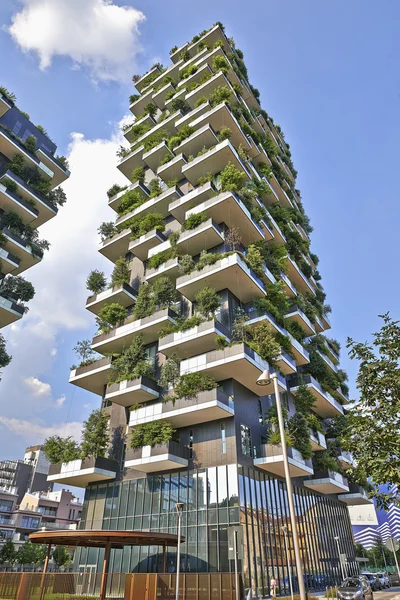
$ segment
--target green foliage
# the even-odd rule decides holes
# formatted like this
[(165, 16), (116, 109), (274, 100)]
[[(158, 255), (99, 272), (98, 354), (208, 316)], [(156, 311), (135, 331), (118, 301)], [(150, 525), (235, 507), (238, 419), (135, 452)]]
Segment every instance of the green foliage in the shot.
[(219, 132), (218, 136), (220, 141), (231, 138), (232, 134), (232, 130), (230, 128), (226, 126), (222, 126)]
[(247, 341), (248, 345), (263, 359), (273, 366), (281, 351), (281, 347), (276, 338), (276, 336), (272, 327), (267, 321), (261, 321), (258, 325), (247, 330), (247, 334), (249, 337)]
[[(153, 103), (149, 103), (145, 106), (144, 110), (144, 114), (146, 115), (150, 115), (153, 119), (156, 114), (158, 109), (156, 105)], [(159, 72), (155, 75), (159, 76)]]
[(34, 154), (36, 150), (37, 139), (33, 135), (29, 135), (26, 139), (24, 143), (24, 144), (28, 151)]
[(124, 284), (130, 284), (130, 271), (124, 257), (121, 257), (116, 260), (115, 265), (113, 271), (111, 275), (111, 282), (110, 287), (122, 286)]
[[(179, 380), (180, 372), (179, 366), (180, 364), (179, 360), (176, 354), (172, 354), (165, 362), (161, 368), (161, 372), (159, 381), (159, 385), (166, 388), (170, 385), (174, 386), (177, 382)], [(160, 339), (162, 336), (160, 333)]]
[(134, 315), (135, 319), (140, 319), (150, 315), (154, 312), (155, 308), (153, 301), (151, 284), (143, 283), (139, 288), (134, 308)]
[(147, 269), (153, 269), (157, 268), (164, 263), (169, 260), (175, 257), (176, 254), (173, 248), (169, 248), (169, 249), (159, 252), (150, 257), (147, 262)]
[(176, 98), (171, 101), (170, 105), (170, 109), (172, 113), (176, 112), (177, 111), (181, 111), (185, 114), (189, 109), (190, 108), (186, 101), (180, 98)]
[(73, 350), (77, 356), (81, 358), (81, 362), (80, 366), (84, 366), (85, 363), (89, 364), (93, 362), (93, 358), (95, 354), (94, 350), (91, 347), (91, 341), (87, 339), (86, 340), (78, 341), (76, 345)]
[(35, 293), (34, 287), (31, 283), (20, 276), (13, 276), (9, 275), (4, 278), (0, 284), (0, 293), (3, 297), (15, 299), (23, 303), (30, 301), (34, 297)]
[(176, 319), (176, 324), (168, 323), (160, 330), (159, 334), (159, 338), (165, 337), (170, 334), (189, 330), (190, 329), (201, 324), (205, 319), (201, 316), (197, 314), (189, 318), (180, 317)]
[(190, 273), (194, 269), (195, 265), (195, 263), (192, 256), (187, 254), (181, 257), (179, 262), (181, 270), (186, 274)]
[(0, 86), (0, 94), (4, 95), (12, 104), (16, 104), (17, 100), (17, 99), (16, 95), (12, 92), (11, 92), (4, 86)]
[(105, 457), (107, 448), (109, 443), (108, 424), (108, 418), (105, 412), (100, 409), (92, 411), (92, 412), (83, 424), (83, 428), (81, 448), (80, 448), (82, 458), (94, 457), (96, 458)]
[(214, 315), (219, 309), (221, 305), (221, 299), (217, 292), (212, 287), (206, 286), (197, 292), (195, 299), (196, 303), (196, 307), (198, 311), (203, 317), (207, 319)]
[(203, 104), (208, 102), (208, 100), (206, 96), (201, 96), (194, 104), (194, 108), (196, 108), (202, 105)]
[[(267, 414), (266, 423), (269, 426), (268, 443), (272, 445), (281, 445), (281, 439), (276, 406), (274, 403), (269, 409)], [(282, 404), (282, 409), (283, 417), (285, 425), (285, 439), (287, 447), (292, 447), (294, 442), (293, 438), (288, 428), (288, 413), (286, 407)]]
[(174, 396), (168, 398), (174, 400), (184, 398), (189, 399), (195, 397), (199, 392), (211, 390), (218, 387), (218, 385), (212, 377), (203, 373), (187, 373), (189, 374), (182, 375), (179, 380), (174, 389)]
[(110, 331), (113, 328), (121, 325), (127, 316), (127, 309), (118, 303), (114, 302), (109, 304), (104, 305), (100, 310), (96, 318), (96, 322), (100, 330), (105, 333)]
[(206, 184), (207, 183), (212, 181), (214, 177), (214, 176), (212, 172), (210, 172), (205, 175), (198, 178), (197, 183), (198, 186), (201, 186)]
[(56, 434), (46, 439), (44, 443), (44, 453), (48, 461), (52, 464), (57, 464), (77, 460), (80, 456), (80, 450), (77, 442), (70, 437), (62, 438)]
[(293, 446), (301, 452), (302, 458), (306, 460), (311, 458), (313, 454), (312, 447), (309, 435), (309, 424), (305, 415), (300, 412), (296, 412), (289, 420), (288, 425), (289, 431), (293, 441)]
[(12, 565), (16, 562), (17, 558), (17, 552), (13, 543), (9, 538), (2, 546), (0, 550), (0, 564), (7, 562)]
[(149, 135), (144, 142), (144, 151), (146, 152), (150, 150), (160, 144), (160, 143), (169, 139), (170, 135), (167, 130), (161, 129)]
[(158, 178), (154, 178), (149, 182), (150, 198), (153, 198), (157, 196), (162, 193), (161, 184), (160, 186), (160, 181)]
[(176, 436), (176, 431), (168, 421), (163, 420), (161, 421), (154, 421), (136, 426), (132, 431), (130, 443), (131, 448), (138, 449), (148, 445), (153, 447), (158, 444), (166, 444)]
[(208, 220), (208, 216), (206, 212), (204, 211), (202, 212), (192, 214), (187, 218), (183, 224), (182, 229), (186, 230), (190, 230), (195, 228), (202, 224), (204, 222)]
[(228, 346), (228, 342), (224, 335), (217, 335), (215, 338), (215, 343), (216, 347), (218, 350), (222, 350)]
[(142, 182), (143, 184), (145, 177), (145, 170), (143, 166), (138, 166), (132, 171), (131, 178), (131, 182), (134, 183), (138, 181)]
[(190, 65), (189, 65), (182, 70), (180, 74), (180, 79), (186, 79), (190, 77), (191, 75), (195, 74), (198, 70), (198, 66), (192, 64)]
[(34, 544), (28, 540), (19, 548), (16, 558), (17, 562), (22, 565), (32, 564), (36, 564), (39, 560), (41, 562), (42, 555), (41, 557), (40, 546), (43, 545)]
[(194, 133), (194, 129), (190, 127), (190, 126), (186, 124), (179, 130), (177, 134), (170, 138), (169, 142), (168, 143), (169, 148), (172, 150), (176, 147), (183, 141), (187, 138)]
[(258, 247), (253, 244), (249, 244), (246, 256), (246, 262), (248, 265), (254, 272), (258, 277), (262, 277), (264, 273), (263, 266), (264, 266), (263, 259), (262, 255)]
[(319, 451), (313, 454), (313, 464), (314, 470), (324, 471), (331, 470), (335, 472), (339, 472), (339, 465), (336, 459), (332, 456), (331, 456), (327, 450)]
[(119, 204), (117, 208), (117, 213), (122, 216), (134, 210), (140, 206), (147, 201), (147, 197), (142, 195), (136, 190), (128, 190), (121, 198)]
[(86, 280), (86, 288), (90, 291), (95, 294), (99, 294), (105, 290), (107, 285), (107, 281), (104, 272), (97, 270), (92, 270)]
[(229, 162), (224, 168), (219, 175), (219, 180), (221, 187), (221, 192), (228, 192), (226, 191), (237, 192), (242, 187), (245, 176), (243, 172), (238, 170), (231, 162)]
[(169, 306), (175, 302), (177, 297), (177, 293), (173, 281), (166, 276), (162, 276), (157, 278), (153, 283), (151, 287), (152, 291), (152, 295), (155, 306), (162, 308)]
[(124, 349), (123, 352), (115, 357), (111, 364), (111, 369), (109, 375), (109, 383), (128, 380), (132, 380), (144, 375), (149, 376), (153, 376), (153, 369), (151, 365), (148, 361), (148, 355), (143, 343), (143, 335), (138, 335), (133, 340), (129, 347)]
[(284, 246), (272, 246), (263, 240), (261, 240), (254, 243), (254, 245), (259, 249), (263, 259), (267, 267), (274, 276), (279, 280), (283, 269), (284, 264), (284, 260), (287, 255), (286, 250)]
[(214, 107), (221, 103), (225, 102), (229, 103), (232, 93), (232, 91), (228, 85), (223, 85), (225, 86), (220, 86), (215, 89), (209, 96), (209, 100), (211, 107)]
[(56, 546), (53, 551), (52, 554), (52, 559), (53, 561), (58, 567), (67, 566), (71, 563), (71, 558), (70, 554), (65, 546)]
[(134, 240), (154, 229), (160, 231), (164, 231), (165, 227), (165, 223), (164, 216), (160, 213), (149, 213), (145, 214), (139, 214), (134, 216), (126, 222), (121, 224), (116, 228), (119, 230), (123, 230), (129, 228), (131, 229), (132, 235), (131, 239)]
[(98, 231), (99, 236), (100, 234), (101, 240), (102, 242), (114, 236), (117, 232), (117, 230), (113, 221), (109, 221), (111, 222), (104, 222), (99, 226)]
[[(12, 356), (7, 353), (6, 348), (6, 344), (4, 338), (2, 334), (0, 334), (0, 368), (4, 368), (5, 367), (11, 362), (12, 358)], [(0, 371), (0, 375), (1, 377), (1, 373)], [(0, 380), (1, 382), (1, 378), (0, 376)]]
[(228, 62), (224, 56), (215, 56), (213, 60), (213, 70), (217, 72), (217, 71), (221, 71), (225, 74), (227, 74), (229, 70), (230, 66)]

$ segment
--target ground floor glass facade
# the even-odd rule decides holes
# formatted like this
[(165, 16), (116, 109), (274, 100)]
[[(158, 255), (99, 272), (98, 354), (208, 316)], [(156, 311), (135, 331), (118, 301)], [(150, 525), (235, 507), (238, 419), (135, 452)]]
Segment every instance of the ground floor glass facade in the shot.
[[(294, 564), (286, 490), (284, 482), (254, 469), (229, 465), (154, 475), (137, 479), (94, 485), (87, 488), (80, 528), (85, 529), (145, 530), (177, 533), (176, 502), (184, 502), (182, 533), (186, 539), (182, 547), (181, 571), (188, 572), (221, 571), (234, 571), (234, 564), (229, 551), (233, 527), (239, 527), (242, 553), (238, 568), (242, 571), (246, 589), (251, 587), (263, 595), (269, 593), (269, 581), (272, 575), (280, 582), (281, 591), (288, 592), (288, 562)], [(349, 574), (356, 570), (351, 529), (347, 507), (340, 502), (295, 486), (295, 499), (301, 548), (307, 586), (311, 589), (323, 588), (327, 584), (336, 582), (340, 577), (337, 543), (334, 536), (339, 536), (340, 552), (347, 556)], [(126, 548), (112, 551), (110, 572), (154, 572), (161, 569), (161, 548)], [(77, 549), (75, 568), (100, 566), (103, 551), (95, 549)], [(175, 572), (177, 550), (170, 548), (167, 555), (168, 572)], [(288, 553), (286, 554), (282, 524), (287, 526)], [(294, 568), (291, 575), (296, 582)]]

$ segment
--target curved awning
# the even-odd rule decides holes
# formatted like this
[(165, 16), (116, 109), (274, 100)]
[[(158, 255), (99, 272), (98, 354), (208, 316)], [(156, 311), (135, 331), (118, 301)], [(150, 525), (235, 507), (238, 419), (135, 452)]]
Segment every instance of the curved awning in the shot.
[[(125, 546), (177, 546), (178, 542), (178, 536), (174, 534), (170, 534), (158, 532), (126, 531), (108, 530), (61, 530), (57, 531), (39, 531), (29, 535), (29, 539), (32, 543), (71, 546), (78, 546), (104, 548), (109, 545), (113, 548), (121, 548)], [(181, 543), (186, 539), (181, 535)]]

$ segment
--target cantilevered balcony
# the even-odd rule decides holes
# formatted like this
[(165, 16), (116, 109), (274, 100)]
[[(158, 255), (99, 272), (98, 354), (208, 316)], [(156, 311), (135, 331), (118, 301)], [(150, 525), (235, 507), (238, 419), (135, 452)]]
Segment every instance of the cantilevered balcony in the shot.
[(239, 102), (238, 98), (231, 85), (228, 80), (222, 72), (218, 72), (207, 81), (192, 91), (187, 93), (185, 99), (192, 109), (196, 103), (201, 97), (205, 97), (209, 98), (212, 93), (219, 87), (227, 87), (231, 90), (230, 105), (235, 107)]
[(296, 288), (292, 282), (286, 274), (282, 271), (281, 272), (281, 278), (284, 288), (285, 293), (291, 298), (295, 298), (293, 297), (297, 296), (297, 292)]
[(336, 393), (338, 394), (341, 399), (343, 405), (348, 404), (349, 404), (350, 401), (348, 395), (344, 393), (340, 387), (338, 389), (337, 387)]
[(326, 354), (317, 349), (316, 351), (323, 360), (328, 367), (333, 373), (337, 373), (338, 369), (338, 368), (330, 359)]
[(141, 94), (139, 98), (132, 103), (131, 103), (129, 108), (136, 118), (140, 117), (144, 112), (145, 107), (152, 102), (152, 97), (154, 92), (152, 86), (143, 94)]
[(174, 152), (170, 150), (170, 149), (165, 141), (163, 141), (149, 150), (143, 153), (143, 160), (148, 167), (155, 173), (156, 173), (159, 166), (164, 159), (168, 156), (172, 159), (174, 158)]
[(129, 251), (139, 258), (141, 261), (145, 261), (148, 257), (149, 250), (159, 246), (164, 243), (165, 243), (166, 239), (164, 235), (156, 229), (154, 229), (149, 232), (135, 239), (130, 242), (128, 247)]
[(13, 103), (3, 94), (0, 91), (0, 117), (1, 117), (9, 110), (13, 107)]
[(154, 421), (163, 420), (167, 420), (171, 423), (173, 427), (179, 428), (231, 417), (234, 415), (234, 405), (233, 398), (224, 393), (221, 388), (200, 392), (194, 397), (178, 399), (174, 403), (166, 398), (161, 402), (156, 402), (130, 412), (130, 418), (129, 425), (133, 426)]
[[(203, 65), (199, 67), (196, 71), (186, 78), (179, 81), (177, 86), (177, 90), (182, 89), (191, 84), (195, 83), (200, 84), (200, 81), (204, 78), (211, 76), (213, 72), (207, 64), (203, 64)], [(185, 65), (182, 65), (181, 69), (185, 69)]]
[(13, 275), (18, 275), (40, 262), (43, 257), (43, 250), (34, 244), (30, 244), (18, 235), (15, 234), (6, 228), (1, 228), (0, 224), (0, 230), (6, 238), (5, 250), (15, 257), (19, 259), (19, 265), (16, 269), (12, 271)]
[[(299, 366), (309, 363), (309, 354), (305, 348), (283, 327), (279, 324), (273, 316), (264, 310), (251, 309), (246, 313), (249, 318), (246, 324), (247, 327), (257, 326), (260, 322), (265, 321), (270, 324), (275, 333), (279, 333), (288, 338), (291, 344), (291, 351), (296, 365)], [(295, 372), (287, 369), (284, 374), (288, 374), (291, 372)]]
[(66, 181), (70, 177), (70, 172), (60, 161), (44, 148), (40, 147), (36, 152), (37, 156), (43, 164), (47, 167), (49, 171), (53, 172), (52, 183), (52, 187), (56, 187)]
[(106, 385), (107, 385), (110, 372), (111, 361), (111, 357), (105, 357), (84, 366), (81, 366), (71, 370), (69, 379), (69, 383), (73, 384), (81, 388), (89, 391), (98, 395), (103, 396)]
[(315, 398), (315, 403), (313, 407), (313, 411), (322, 418), (334, 417), (339, 415), (343, 415), (343, 408), (340, 403), (327, 392), (322, 387), (314, 378), (309, 375), (303, 375), (301, 380), (297, 377), (292, 378), (289, 383), (291, 393), (295, 396), (301, 382), (304, 382), (309, 390), (312, 392)]
[(196, 41), (192, 43), (188, 43), (183, 46), (170, 56), (175, 63), (177, 59), (175, 55), (179, 56), (180, 52), (183, 50), (187, 51), (190, 56), (194, 56), (198, 54), (199, 47), (200, 43), (212, 49), (217, 41), (222, 41), (224, 48), (226, 53), (232, 52), (230, 46), (225, 34), (222, 30), (218, 24), (209, 30), (200, 38)]
[(288, 255), (285, 260), (286, 273), (290, 280), (296, 287), (300, 292), (315, 295), (315, 291), (312, 285), (293, 259)]
[[(260, 394), (260, 388), (256, 383), (258, 377), (269, 365), (257, 353), (252, 350), (244, 343), (239, 343), (221, 350), (217, 350), (198, 355), (182, 361), (180, 365), (180, 374), (183, 375), (188, 373), (205, 372), (217, 381), (222, 381), (228, 379), (234, 379), (258, 395)], [(281, 390), (286, 391), (286, 383), (284, 378), (278, 373), (278, 383)], [(263, 395), (267, 395), (273, 393), (273, 386), (271, 382), (271, 385), (263, 387)]]
[(186, 194), (170, 202), (168, 210), (180, 223), (184, 223), (185, 217), (187, 211), (211, 198), (216, 193), (216, 189), (210, 181), (192, 190)]
[(63, 485), (70, 485), (78, 487), (87, 487), (88, 484), (103, 481), (115, 479), (118, 469), (118, 463), (114, 460), (106, 458), (90, 458), (80, 459), (64, 463), (50, 465), (47, 481), (52, 482), (59, 483)]
[[(254, 466), (280, 477), (285, 477), (283, 453), (281, 445), (263, 444), (260, 447), (255, 449)], [(294, 448), (287, 448), (290, 477), (305, 477), (313, 474), (313, 469), (311, 460), (304, 460), (300, 452)]]
[(200, 270), (194, 270), (190, 274), (179, 277), (176, 283), (177, 290), (189, 299), (193, 301), (197, 292), (205, 286), (209, 286), (213, 288), (218, 292), (228, 288), (238, 298), (240, 302), (246, 303), (258, 297), (262, 297), (266, 295), (264, 284), (247, 265), (243, 259), (237, 252), (217, 261), (213, 264), (207, 266)]
[(128, 284), (124, 283), (124, 284), (112, 287), (98, 294), (91, 295), (86, 302), (86, 309), (95, 314), (98, 315), (100, 310), (107, 304), (112, 303), (117, 303), (125, 307), (131, 306), (136, 300), (137, 292)]
[(17, 270), (20, 264), (20, 259), (9, 252), (5, 249), (0, 247), (0, 254), (1, 270), (4, 275), (11, 273)]
[(159, 388), (156, 382), (148, 377), (143, 376), (135, 379), (122, 381), (118, 383), (112, 383), (107, 386), (105, 393), (104, 400), (112, 402), (121, 406), (126, 407), (156, 399), (159, 397)]
[(316, 491), (322, 494), (338, 494), (349, 491), (349, 487), (347, 479), (337, 472), (329, 470), (322, 471), (315, 471), (313, 477), (304, 481), (304, 486), (314, 491)]
[[(52, 179), (55, 173), (45, 165), (37, 156), (26, 149), (22, 142), (6, 129), (0, 126), (0, 153), (9, 159), (12, 160), (16, 154), (21, 154), (24, 160), (24, 163), (29, 167), (36, 167), (39, 171), (40, 175), (47, 179)], [(52, 188), (56, 185), (52, 183)]]
[(286, 314), (285, 318), (293, 322), (297, 322), (303, 329), (308, 336), (315, 335), (315, 329), (313, 325), (309, 319), (297, 305), (293, 305)]
[(341, 448), (337, 448), (339, 453), (337, 457), (337, 460), (340, 466), (344, 469), (348, 469), (353, 463), (353, 459), (351, 453), (350, 453), (346, 451)]
[(204, 125), (196, 129), (194, 133), (181, 142), (175, 149), (175, 154), (183, 153), (187, 157), (191, 156), (195, 157), (205, 148), (207, 149), (216, 145), (219, 141), (214, 130), (207, 121)]
[(182, 168), (182, 175), (186, 177), (192, 185), (196, 185), (200, 177), (210, 173), (213, 175), (219, 174), (230, 161), (240, 172), (244, 173), (246, 181), (251, 179), (251, 174), (228, 139), (218, 144), (206, 153), (196, 158)]
[[(179, 79), (179, 69), (183, 62), (181, 59), (175, 64), (170, 65), (167, 69), (162, 72), (150, 83), (141, 88), (141, 93), (146, 93), (150, 87), (154, 88), (158, 88), (166, 77), (172, 77), (176, 83)], [(136, 83), (135, 86), (136, 88)]]
[(322, 432), (310, 430), (310, 438), (312, 449), (313, 451), (317, 451), (326, 450), (327, 448), (327, 444), (325, 435)]
[(131, 191), (135, 191), (139, 194), (141, 198), (149, 198), (150, 193), (147, 187), (142, 183), (142, 182), (138, 181), (128, 186), (126, 189), (119, 192), (113, 196), (108, 200), (108, 204), (113, 210), (117, 212), (118, 208), (120, 205), (121, 201), (127, 192)]
[(230, 228), (236, 227), (240, 229), (240, 233), (243, 243), (246, 247), (253, 242), (260, 240), (265, 239), (262, 226), (254, 221), (249, 211), (237, 195), (232, 192), (223, 192), (202, 202), (195, 207), (188, 210), (185, 216), (187, 219), (190, 215), (205, 212), (217, 223), (224, 223)]
[(165, 444), (158, 444), (153, 447), (149, 446), (145, 446), (137, 450), (127, 449), (125, 460), (125, 469), (131, 468), (146, 473), (168, 471), (172, 469), (187, 468), (190, 457), (190, 449), (173, 441), (170, 441)]
[(147, 87), (151, 84), (155, 85), (154, 84), (158, 77), (155, 80), (156, 74), (160, 77), (165, 75), (165, 72), (161, 72), (161, 71), (158, 65), (156, 65), (143, 75), (136, 81), (134, 83), (136, 89), (140, 94)]
[(176, 111), (174, 113), (155, 125), (151, 130), (149, 130), (136, 140), (136, 143), (145, 145), (148, 139), (156, 133), (162, 131), (166, 131), (171, 135), (175, 134), (177, 130), (176, 126), (176, 122), (182, 115), (182, 111)]
[(203, 103), (197, 107), (188, 112), (178, 119), (175, 123), (176, 127), (180, 129), (184, 125), (188, 125), (196, 118), (206, 113), (210, 110), (210, 104), (208, 101)]
[(338, 365), (340, 361), (340, 357), (339, 355), (332, 347), (329, 343), (330, 342), (326, 342), (326, 348), (327, 354), (331, 360), (335, 365)]
[(153, 93), (152, 100), (152, 101), (160, 110), (164, 110), (167, 96), (170, 92), (175, 90), (175, 89), (171, 82), (168, 82), (159, 89)]
[(225, 238), (224, 233), (220, 226), (212, 219), (210, 218), (195, 228), (183, 231), (180, 236), (177, 243), (178, 250), (193, 256), (199, 255), (202, 250), (207, 250), (223, 243)]
[(135, 121), (130, 127), (125, 130), (123, 134), (125, 138), (129, 143), (133, 144), (138, 138), (134, 133), (133, 129), (139, 125), (152, 128), (157, 124), (154, 118), (151, 115), (147, 114), (140, 119)]
[(221, 131), (222, 127), (226, 127), (230, 129), (231, 133), (230, 141), (236, 148), (242, 145), (245, 149), (250, 150), (251, 144), (228, 106), (225, 102), (218, 105), (201, 115), (196, 116), (189, 124), (189, 126), (199, 131), (204, 128), (208, 124), (214, 132)]
[(165, 217), (167, 217), (169, 212), (168, 209), (169, 204), (174, 200), (182, 196), (179, 186), (174, 186), (166, 189), (162, 193), (152, 198), (150, 198), (145, 202), (130, 212), (120, 217), (116, 221), (116, 225), (120, 225), (125, 222), (128, 221), (133, 217), (139, 215), (143, 215), (156, 212), (161, 214)]
[(131, 177), (131, 175), (134, 169), (142, 165), (142, 159), (144, 151), (144, 146), (142, 145), (137, 148), (125, 156), (121, 158), (118, 164), (117, 163), (117, 167), (129, 180)]
[(166, 184), (170, 181), (180, 181), (182, 178), (182, 170), (183, 166), (187, 164), (187, 160), (184, 154), (180, 153), (173, 158), (168, 162), (164, 164), (159, 166), (157, 170), (157, 176), (160, 177)]
[(159, 339), (159, 351), (168, 356), (172, 354), (177, 354), (180, 359), (184, 359), (199, 353), (203, 353), (216, 349), (215, 342), (217, 336), (224, 336), (229, 342), (229, 331), (220, 323), (213, 318), (187, 330), (173, 333)]
[(280, 352), (282, 353), (276, 358), (276, 364), (280, 371), (285, 375), (289, 375), (293, 374), (297, 372), (296, 362), (293, 357), (288, 354), (284, 352)]
[(123, 325), (114, 328), (109, 332), (99, 334), (93, 337), (92, 344), (93, 349), (103, 354), (107, 353), (120, 353), (125, 348), (127, 348), (138, 334), (142, 334), (144, 344), (148, 344), (154, 342), (158, 339), (159, 332), (167, 323), (171, 323), (175, 324), (176, 313), (171, 309), (168, 308), (157, 311), (148, 317), (135, 320), (133, 316), (127, 317)]
[(270, 185), (273, 189), (278, 197), (281, 204), (285, 207), (289, 208), (293, 208), (293, 204), (286, 192), (284, 190), (279, 183), (275, 175), (272, 175), (272, 176), (269, 180)]
[[(0, 176), (0, 207), (7, 211), (10, 210), (19, 214), (25, 223), (32, 223), (34, 227), (38, 227), (52, 218), (57, 214), (58, 210), (49, 200), (40, 194), (24, 181), (9, 169)], [(8, 179), (18, 186), (18, 189), (15, 193), (8, 191), (4, 193), (3, 186)]]
[(173, 258), (168, 260), (159, 266), (155, 268), (147, 269), (145, 275), (147, 282), (153, 282), (157, 278), (161, 276), (166, 276), (170, 279), (175, 282), (182, 271), (181, 271), (180, 267), (179, 258)]
[(0, 291), (0, 328), (4, 327), (18, 320), (23, 316), (24, 312), (24, 307), (9, 299), (2, 296)]
[(374, 502), (372, 498), (369, 498), (367, 491), (361, 486), (353, 483), (349, 483), (349, 489), (348, 493), (338, 495), (338, 500), (339, 500), (350, 506), (367, 505), (373, 505)]
[(115, 263), (117, 259), (124, 256), (128, 252), (129, 244), (131, 240), (132, 234), (131, 229), (124, 229), (116, 234), (110, 238), (108, 238), (101, 243), (98, 249), (98, 251), (112, 262)]

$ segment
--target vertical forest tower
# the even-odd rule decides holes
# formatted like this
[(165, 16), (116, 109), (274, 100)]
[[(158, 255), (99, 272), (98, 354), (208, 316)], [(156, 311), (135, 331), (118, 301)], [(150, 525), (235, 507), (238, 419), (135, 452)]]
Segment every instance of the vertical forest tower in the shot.
[[(233, 527), (239, 527), (244, 549), (240, 565), (246, 588), (253, 586), (266, 595), (272, 575), (285, 587), (289, 581), (282, 526), (287, 525), (290, 554), (292, 547), (282, 456), (272, 387), (260, 388), (255, 382), (265, 368), (278, 372), (285, 416), (301, 548), (307, 585), (311, 590), (340, 579), (339, 548), (349, 574), (357, 571), (347, 504), (368, 502), (364, 490), (349, 482), (344, 475), (351, 459), (335, 442), (347, 401), (346, 374), (339, 369), (339, 344), (325, 336), (330, 327), (316, 254), (310, 251), (311, 228), (295, 184), (296, 172), (282, 131), (260, 105), (259, 92), (249, 82), (242, 53), (218, 23), (179, 48), (171, 49), (171, 66), (156, 65), (142, 77), (134, 76), (137, 93), (130, 99), (134, 122), (123, 129), (130, 148), (120, 148), (118, 168), (126, 177), (126, 186), (113, 185), (107, 202), (117, 218), (100, 226), (102, 240), (99, 251), (115, 265), (110, 283), (97, 271), (89, 275), (87, 309), (96, 315), (100, 329), (91, 342), (99, 356), (87, 358), (71, 372), (70, 382), (98, 395), (109, 420), (110, 443), (106, 453), (51, 466), (49, 480), (87, 487), (81, 527), (88, 529), (146, 530), (176, 533), (176, 502), (184, 502), (182, 571), (233, 571), (229, 548)], [(161, 569), (161, 551), (156, 547), (113, 550), (111, 571), (149, 571)], [(101, 564), (100, 550), (91, 549), (78, 552), (78, 566)], [(175, 548), (168, 553), (168, 571), (175, 570)]]

